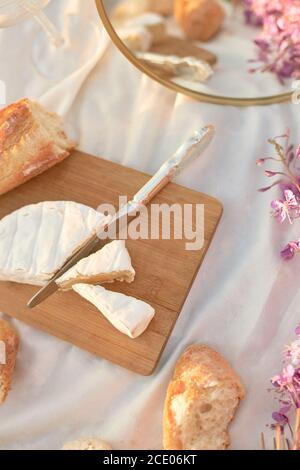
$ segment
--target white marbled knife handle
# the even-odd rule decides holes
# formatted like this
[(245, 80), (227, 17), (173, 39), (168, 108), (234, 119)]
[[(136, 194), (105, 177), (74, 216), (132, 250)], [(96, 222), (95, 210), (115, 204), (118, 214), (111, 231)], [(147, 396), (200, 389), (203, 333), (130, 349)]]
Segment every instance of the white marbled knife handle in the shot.
[(157, 172), (135, 196), (132, 201), (136, 204), (141, 204), (145, 205), (165, 186), (175, 178), (184, 168), (186, 166), (200, 156), (209, 144), (214, 136), (214, 130), (213, 126), (209, 125), (194, 133), (192, 137), (180, 146), (173, 156), (166, 161)]
[(181, 77), (190, 80), (202, 83), (206, 81), (213, 74), (213, 70), (208, 63), (200, 59), (193, 57), (181, 57), (174, 55), (165, 55), (148, 52), (137, 52), (136, 54), (137, 58), (149, 65), (159, 66), (160, 68), (176, 77)]
[[(210, 143), (215, 133), (213, 125), (209, 125), (204, 127), (199, 131), (194, 132), (193, 136), (179, 147), (175, 154), (165, 162), (157, 172), (137, 193), (130, 202), (123, 206), (110, 222), (109, 225), (117, 223), (121, 224), (123, 219), (135, 215), (141, 206), (145, 206), (170, 182), (183, 170), (183, 168), (200, 156)], [(99, 237), (102, 235), (99, 232)]]

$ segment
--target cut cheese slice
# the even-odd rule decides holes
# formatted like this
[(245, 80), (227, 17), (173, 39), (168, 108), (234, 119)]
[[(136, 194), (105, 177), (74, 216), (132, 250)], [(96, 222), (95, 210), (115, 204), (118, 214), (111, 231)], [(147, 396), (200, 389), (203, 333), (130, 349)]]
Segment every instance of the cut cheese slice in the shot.
[(125, 244), (125, 240), (116, 240), (106, 245), (102, 249), (79, 262), (56, 281), (60, 288), (64, 290), (72, 288), (72, 285), (80, 283), (97, 284), (118, 281), (125, 281), (129, 283), (133, 282), (135, 275), (135, 271), (132, 266), (131, 259)]
[(106, 318), (116, 329), (134, 339), (141, 335), (147, 328), (153, 317), (154, 317), (155, 311), (149, 304), (135, 298), (127, 296), (123, 294), (109, 291), (100, 286), (96, 286), (85, 284), (77, 284), (73, 286), (73, 290), (97, 307)]
[(84, 244), (90, 236), (103, 226), (109, 220), (106, 216), (87, 206), (69, 201), (55, 201), (41, 203), (24, 207), (7, 216), (0, 221), (0, 280), (17, 282), (41, 286), (50, 280), (53, 276), (78, 248)]

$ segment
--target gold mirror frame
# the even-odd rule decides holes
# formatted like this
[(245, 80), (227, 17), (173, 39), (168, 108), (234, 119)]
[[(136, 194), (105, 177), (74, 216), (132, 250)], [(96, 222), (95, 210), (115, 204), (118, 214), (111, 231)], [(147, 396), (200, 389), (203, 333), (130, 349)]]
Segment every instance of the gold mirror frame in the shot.
[(224, 105), (245, 106), (268, 105), (285, 102), (292, 99), (292, 91), (280, 94), (263, 97), (251, 98), (239, 98), (220, 96), (216, 96), (209, 94), (194, 91), (165, 79), (156, 74), (138, 60), (135, 56), (125, 45), (120, 39), (110, 21), (103, 3), (103, 0), (95, 0), (100, 17), (110, 37), (114, 43), (127, 59), (139, 70), (166, 87), (178, 93), (181, 93), (196, 99), (207, 103)]

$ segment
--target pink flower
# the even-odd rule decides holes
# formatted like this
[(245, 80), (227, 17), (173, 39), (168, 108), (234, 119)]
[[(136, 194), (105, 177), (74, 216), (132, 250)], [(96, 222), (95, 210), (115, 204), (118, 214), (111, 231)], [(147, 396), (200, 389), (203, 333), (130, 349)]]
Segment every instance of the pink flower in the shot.
[(298, 207), (298, 203), (294, 193), (289, 189), (288, 189), (284, 191), (284, 195), (286, 200), (289, 207), (294, 208)]
[(285, 203), (281, 200), (274, 200), (271, 202), (271, 206), (273, 210), (273, 216), (281, 223), (283, 223), (287, 217), (288, 215), (288, 208)]
[(245, 6), (245, 14), (246, 22), (258, 26), (262, 25), (262, 32), (255, 41), (258, 48), (257, 60), (263, 64), (258, 70), (267, 71), (276, 74), (280, 82), (290, 77), (299, 78), (300, 74), (299, 60), (300, 58), (300, 4), (299, 0), (244, 0)]
[(271, 424), (271, 428), (275, 428), (278, 429), (279, 424), (283, 433), (287, 424), (293, 438), (295, 438), (293, 449), (299, 447), (295, 447), (298, 441), (297, 434), (294, 437), (291, 425), (292, 413), (295, 415), (300, 407), (300, 324), (295, 331), (298, 339), (286, 347), (284, 352), (285, 356), (285, 366), (281, 373), (273, 377), (271, 381), (274, 386), (274, 392), (281, 406), (279, 410), (273, 413), (272, 417), (275, 422)]
[[(280, 175), (280, 179), (278, 179), (270, 185), (259, 189), (260, 192), (265, 192), (278, 185), (283, 197), (271, 201), (272, 215), (282, 224), (286, 219), (291, 223), (296, 219), (300, 217), (300, 175), (299, 177), (300, 168), (297, 168), (295, 157), (300, 158), (300, 145), (295, 153), (294, 149), (294, 145), (290, 143), (290, 133), (288, 129), (284, 134), (268, 140), (272, 144), (276, 152), (276, 157), (264, 157), (257, 160), (257, 165), (262, 166), (267, 160), (271, 160), (282, 166), (283, 171), (269, 170), (265, 170), (266, 177), (272, 177), (276, 175)], [(290, 260), (294, 257), (295, 253), (300, 251), (300, 239), (288, 243), (281, 252), (281, 257), (286, 260)], [(285, 139), (282, 145), (279, 139)]]
[(289, 420), (287, 416), (280, 411), (278, 412), (274, 412), (272, 413), (272, 417), (276, 423), (282, 425), (280, 426), (284, 426), (289, 423)]
[(300, 212), (299, 205), (296, 198), (294, 194), (291, 190), (285, 190), (284, 193), (285, 200), (276, 200), (272, 201), (271, 206), (273, 210), (273, 215), (281, 224), (287, 217), (291, 224), (293, 218), (298, 217)]
[[(295, 196), (297, 201), (300, 201), (300, 193), (298, 189), (295, 185), (294, 183), (285, 181), (280, 183), (280, 188), (283, 194), (285, 190), (291, 190), (292, 192)], [(297, 183), (299, 183), (298, 179), (297, 178)]]
[(294, 367), (290, 364), (285, 368), (283, 369), (282, 373), (272, 378), (272, 383), (276, 386), (283, 387), (293, 383), (293, 379), (295, 372), (295, 371)]
[(281, 256), (284, 260), (288, 260), (292, 259), (297, 252), (300, 251), (300, 241), (296, 241), (298, 242), (289, 242), (286, 246), (281, 252)]
[(292, 365), (296, 367), (300, 366), (300, 339), (297, 340), (293, 342), (285, 348), (285, 354), (287, 359), (290, 360)]

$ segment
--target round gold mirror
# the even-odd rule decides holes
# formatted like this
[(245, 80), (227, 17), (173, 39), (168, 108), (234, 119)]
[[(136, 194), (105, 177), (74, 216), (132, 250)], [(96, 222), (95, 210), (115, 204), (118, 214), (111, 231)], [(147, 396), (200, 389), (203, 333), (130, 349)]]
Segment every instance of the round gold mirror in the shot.
[(293, 77), (280, 77), (268, 67), (253, 63), (263, 52), (255, 42), (260, 34), (261, 26), (245, 21), (245, 0), (96, 0), (100, 16), (111, 38), (124, 55), (140, 70), (167, 87), (206, 102), (241, 106), (274, 104), (291, 99), (293, 83)]

